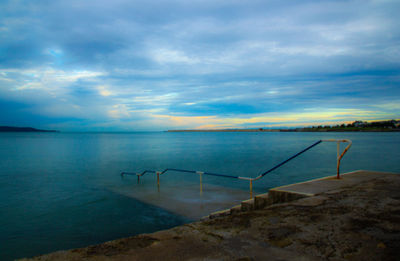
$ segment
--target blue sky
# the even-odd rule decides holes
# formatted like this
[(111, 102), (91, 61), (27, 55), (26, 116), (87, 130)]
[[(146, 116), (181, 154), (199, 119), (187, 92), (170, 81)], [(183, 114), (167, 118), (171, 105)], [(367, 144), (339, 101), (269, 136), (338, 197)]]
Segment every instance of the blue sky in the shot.
[(221, 128), (286, 127), (333, 124), (358, 120), (400, 119), (400, 2), (387, 0), (361, 1), (182, 1), (133, 1), (129, 0), (47, 1), (1, 0), (0, 8), (0, 125), (30, 126), (68, 131), (132, 131), (198, 128)]

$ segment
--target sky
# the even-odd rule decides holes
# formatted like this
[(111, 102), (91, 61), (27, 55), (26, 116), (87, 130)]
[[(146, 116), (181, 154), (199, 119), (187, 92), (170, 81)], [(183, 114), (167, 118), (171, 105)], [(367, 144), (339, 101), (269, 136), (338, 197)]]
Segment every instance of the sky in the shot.
[(0, 0), (0, 125), (28, 126), (66, 131), (157, 131), (171, 129), (269, 128), (327, 125), (360, 120), (400, 119), (400, 1), (381, 0), (343, 1), (276, 1), (178, 0), (174, 1), (92, 0), (35, 0)]

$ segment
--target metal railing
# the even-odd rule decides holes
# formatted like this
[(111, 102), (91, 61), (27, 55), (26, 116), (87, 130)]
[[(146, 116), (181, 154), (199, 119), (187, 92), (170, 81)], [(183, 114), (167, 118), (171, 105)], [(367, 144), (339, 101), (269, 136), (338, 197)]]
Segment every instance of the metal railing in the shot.
[[(269, 173), (275, 170), (305, 152), (316, 146), (322, 142), (337, 142), (337, 178), (340, 179), (340, 163), (342, 158), (352, 145), (352, 141), (347, 139), (327, 139), (325, 140), (320, 140), (311, 145), (282, 162), (261, 174), (256, 177), (247, 177), (237, 176), (222, 174), (207, 172), (190, 170), (171, 168), (164, 169), (163, 171), (145, 170), (141, 173), (131, 172), (121, 172), (121, 176), (128, 175), (136, 175), (138, 179), (138, 184), (140, 181), (140, 177), (148, 173), (152, 173), (157, 175), (157, 184), (159, 187), (160, 181), (160, 175), (162, 175), (169, 171), (198, 174), (200, 177), (200, 191), (202, 194), (202, 175), (206, 175), (213, 176), (236, 179), (245, 180), (249, 181), (250, 191), (251, 196), (252, 194), (252, 189), (253, 181), (260, 179)], [(341, 154), (340, 152), (340, 143), (349, 143), (345, 148)]]

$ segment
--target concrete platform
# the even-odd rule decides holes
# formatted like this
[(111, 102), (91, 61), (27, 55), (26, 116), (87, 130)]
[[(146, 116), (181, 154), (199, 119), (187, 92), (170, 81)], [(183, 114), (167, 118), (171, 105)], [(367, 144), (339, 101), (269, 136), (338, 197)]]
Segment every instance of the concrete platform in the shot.
[[(276, 194), (276, 198), (280, 194), (297, 195), (298, 198), (305, 197), (315, 196), (322, 193), (332, 192), (332, 191), (336, 192), (345, 188), (357, 185), (363, 182), (369, 181), (378, 178), (380, 178), (385, 175), (392, 175), (396, 173), (380, 172), (369, 171), (363, 170), (358, 170), (353, 172), (341, 174), (339, 179), (335, 176), (331, 176), (312, 180), (300, 183), (292, 184), (274, 188), (269, 190), (269, 197), (271, 197), (271, 194)], [(281, 199), (277, 198), (272, 199), (274, 203), (290, 201), (283, 198)]]
[(268, 193), (257, 195), (254, 198), (243, 201), (242, 202), (239, 209), (238, 206), (226, 210), (215, 212), (202, 219), (211, 219), (227, 215), (227, 213), (236, 213), (239, 211), (244, 212), (262, 209), (273, 204), (283, 203), (314, 196), (313, 202), (304, 201), (303, 204), (314, 204), (314, 201), (320, 201), (324, 199), (316, 198), (314, 197), (316, 196), (323, 193), (337, 193), (347, 188), (361, 184), (361, 183), (370, 181), (387, 176), (396, 175), (400, 175), (400, 174), (385, 172), (379, 172), (362, 170), (358, 170), (353, 172), (341, 174), (339, 179), (337, 179), (336, 175), (312, 180), (304, 182), (282, 186), (270, 189)]

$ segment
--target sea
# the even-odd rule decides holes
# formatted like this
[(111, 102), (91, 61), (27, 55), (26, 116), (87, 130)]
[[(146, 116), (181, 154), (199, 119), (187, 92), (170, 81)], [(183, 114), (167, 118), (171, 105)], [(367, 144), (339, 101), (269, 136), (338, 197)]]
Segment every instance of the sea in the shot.
[[(321, 139), (350, 139), (354, 143), (341, 162), (341, 173), (362, 169), (369, 170), (400, 173), (400, 132), (233, 132), (146, 132), (124, 133), (0, 133), (0, 260), (9, 260), (43, 254), (58, 250), (82, 247), (124, 237), (166, 229), (193, 221), (208, 212), (231, 206), (242, 200), (249, 198), (249, 181), (202, 175), (201, 187), (199, 174), (170, 172), (161, 175), (159, 186), (155, 174), (149, 173), (137, 180), (136, 176), (121, 176), (121, 172), (141, 172), (145, 170), (162, 170), (166, 168), (175, 168), (209, 172), (237, 176), (255, 177)], [(323, 142), (257, 181), (253, 182), (253, 194), (266, 193), (269, 188), (336, 174), (336, 142)], [(194, 208), (202, 210), (197, 213)]]

